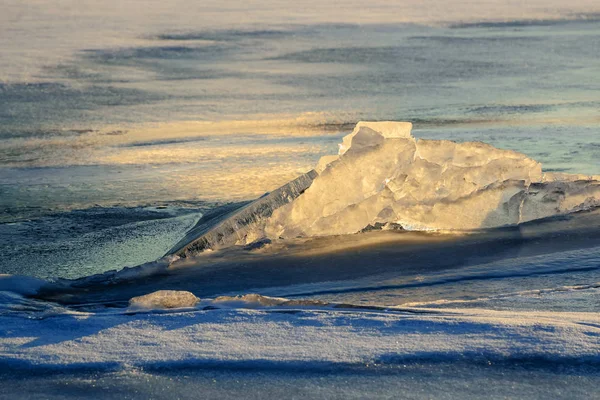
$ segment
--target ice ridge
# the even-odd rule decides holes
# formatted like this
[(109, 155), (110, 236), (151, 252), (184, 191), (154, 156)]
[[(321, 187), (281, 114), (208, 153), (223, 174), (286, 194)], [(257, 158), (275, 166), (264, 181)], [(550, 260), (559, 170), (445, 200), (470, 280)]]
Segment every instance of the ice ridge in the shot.
[(352, 133), (343, 138), (338, 155), (324, 156), (314, 170), (261, 198), (212, 222), (203, 221), (170, 252), (184, 257), (209, 249), (289, 238), (351, 234), (377, 227), (412, 230), (469, 231), (515, 225), (534, 220), (591, 209), (600, 205), (600, 178), (592, 176), (544, 173), (540, 163), (516, 151), (499, 149), (482, 142), (457, 143), (445, 140), (417, 140), (411, 135), (412, 124), (408, 122), (358, 122)]

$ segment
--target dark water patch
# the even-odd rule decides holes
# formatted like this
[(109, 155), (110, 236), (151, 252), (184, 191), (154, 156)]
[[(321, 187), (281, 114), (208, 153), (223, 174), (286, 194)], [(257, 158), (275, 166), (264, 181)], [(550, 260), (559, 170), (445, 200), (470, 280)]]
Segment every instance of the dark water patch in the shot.
[(484, 106), (468, 108), (465, 112), (472, 114), (497, 114), (504, 115), (521, 114), (538, 113), (551, 111), (555, 108), (551, 105), (533, 104), (523, 104), (519, 105), (502, 105)]
[(72, 137), (84, 135), (92, 133), (96, 133), (99, 131), (92, 129), (38, 129), (35, 128), (29, 129), (25, 128), (9, 130), (3, 131), (0, 127), (0, 137), (3, 139), (40, 138)]
[(496, 121), (485, 119), (461, 118), (456, 118), (452, 119), (448, 118), (408, 118), (407, 120), (413, 123), (413, 129), (436, 127), (441, 127), (457, 125), (467, 125), (487, 123), (491, 123)]
[(122, 147), (126, 148), (133, 147), (140, 147), (157, 146), (175, 144), (190, 143), (192, 142), (205, 141), (209, 138), (200, 136), (198, 137), (187, 138), (175, 139), (166, 139), (147, 141), (142, 141), (131, 143), (119, 145), (118, 147)]
[[(231, 77), (239, 77), (243, 75), (243, 71), (211, 67), (207, 65), (226, 61), (249, 52), (250, 48), (227, 44), (220, 44), (216, 45), (197, 46), (189, 45), (138, 47), (115, 49), (108, 48), (102, 49), (87, 49), (78, 53), (78, 64), (90, 70), (100, 71), (104, 83), (119, 82), (138, 82), (140, 77), (135, 70), (150, 73), (141, 79), (145, 80), (168, 81), (201, 80), (213, 80)], [(122, 72), (124, 70), (112, 70), (116, 67), (126, 67), (133, 68), (128, 72)], [(85, 75), (80, 78), (85, 80)], [(174, 93), (168, 93), (172, 97)], [(92, 81), (97, 78), (91, 77)], [(114, 75), (111, 71), (116, 71)]]
[[(426, 93), (450, 92), (456, 90), (445, 86), (461, 82), (477, 81), (483, 77), (491, 78), (515, 75), (518, 70), (508, 65), (503, 65), (493, 62), (474, 60), (462, 60), (442, 57), (438, 54), (429, 57), (397, 55), (395, 60), (393, 55), (384, 55), (382, 59), (377, 60), (359, 55), (353, 60), (353, 55), (349, 53), (343, 56), (349, 63), (361, 64), (369, 68), (365, 70), (343, 76), (277, 75), (269, 78), (278, 84), (297, 88), (308, 89), (313, 93), (312, 98), (321, 98), (346, 97), (353, 98), (357, 104), (367, 104), (365, 108), (373, 106), (367, 102), (370, 97), (390, 98), (389, 102), (403, 104), (401, 99), (411, 97), (422, 99)], [(405, 120), (423, 116), (395, 108), (389, 116), (379, 117), (383, 115), (379, 109), (364, 113), (367, 119)], [(321, 58), (320, 62), (314, 59), (306, 63), (331, 62)], [(287, 99), (282, 94), (280, 99)], [(292, 93), (294, 99), (299, 97)]]
[(154, 38), (158, 40), (179, 41), (193, 41), (197, 40), (218, 41), (235, 41), (247, 39), (277, 39), (296, 34), (294, 31), (288, 31), (272, 29), (250, 30), (242, 30), (231, 29), (227, 30), (218, 30), (191, 32), (165, 33), (157, 35)]
[(83, 87), (77, 87), (55, 82), (44, 82), (40, 83), (0, 83), (0, 132), (15, 132), (15, 126), (22, 126), (29, 131), (54, 131), (49, 127), (42, 129), (40, 125), (48, 125), (49, 120), (61, 125), (67, 120), (82, 119), (82, 111), (93, 110), (108, 106), (124, 106), (146, 104), (162, 100), (167, 96), (139, 89), (119, 87), (110, 85), (90, 85)]
[(433, 41), (441, 43), (445, 45), (471, 45), (477, 43), (490, 43), (501, 42), (502, 44), (509, 43), (513, 44), (519, 42), (538, 42), (544, 39), (540, 37), (526, 36), (487, 36), (481, 37), (475, 36), (471, 37), (459, 36), (411, 36), (407, 40)]
[[(364, 27), (363, 25), (345, 23), (325, 23), (323, 24), (312, 24), (308, 25), (300, 24), (290, 24), (283, 27), (272, 27), (260, 29), (221, 29), (190, 31), (174, 31), (161, 33), (150, 37), (152, 39), (166, 41), (204, 41), (227, 42), (233, 42), (257, 39), (264, 40), (278, 40), (285, 39), (289, 37), (309, 37), (323, 35), (328, 35), (334, 32), (354, 32), (359, 33), (363, 31)], [(389, 25), (378, 25), (368, 26), (368, 30), (381, 31), (396, 31), (403, 28), (407, 29), (418, 26), (413, 24)]]
[(592, 24), (600, 21), (600, 14), (594, 13), (588, 14), (579, 14), (571, 18), (555, 19), (530, 19), (506, 21), (496, 21), (454, 24), (448, 26), (452, 29), (479, 28), (498, 28), (502, 29), (507, 28), (547, 27), (548, 26), (552, 26), (574, 24)]
[(229, 70), (205, 69), (186, 67), (170, 63), (159, 62), (153, 65), (147, 65), (143, 67), (156, 73), (156, 80), (161, 81), (174, 81), (197, 80), (212, 80), (228, 78), (239, 78), (248, 77), (248, 74)]
[(95, 70), (73, 63), (68, 64), (61, 64), (50, 66), (45, 66), (41, 69), (46, 73), (53, 76), (60, 76), (70, 80), (81, 80), (98, 82), (101, 81), (105, 81), (110, 78), (97, 70)]
[(277, 57), (272, 60), (278, 60), (295, 61), (307, 63), (339, 63), (352, 64), (375, 63), (393, 63), (397, 61), (401, 58), (412, 58), (417, 61), (427, 61), (424, 57), (419, 55), (424, 50), (424, 46), (385, 46), (381, 47), (351, 47), (329, 48), (322, 48), (290, 53)]
[(134, 47), (118, 49), (86, 49), (81, 52), (82, 58), (106, 65), (129, 65), (137, 60), (151, 60), (156, 59), (173, 60), (182, 59), (213, 60), (226, 54), (232, 48), (229, 46), (218, 45), (198, 46), (164, 46), (142, 47)]

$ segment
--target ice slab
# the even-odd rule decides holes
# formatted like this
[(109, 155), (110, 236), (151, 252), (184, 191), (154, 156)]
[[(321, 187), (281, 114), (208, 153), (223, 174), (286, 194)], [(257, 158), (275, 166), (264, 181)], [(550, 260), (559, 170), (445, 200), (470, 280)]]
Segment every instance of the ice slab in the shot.
[(304, 192), (310, 185), (317, 174), (313, 169), (285, 185), (248, 204), (236, 204), (221, 208), (214, 213), (203, 216), (194, 228), (175, 246), (168, 253), (183, 257), (199, 253), (206, 250), (213, 250), (234, 245), (244, 245), (264, 238), (263, 227), (267, 218), (271, 216), (274, 210), (292, 201)]

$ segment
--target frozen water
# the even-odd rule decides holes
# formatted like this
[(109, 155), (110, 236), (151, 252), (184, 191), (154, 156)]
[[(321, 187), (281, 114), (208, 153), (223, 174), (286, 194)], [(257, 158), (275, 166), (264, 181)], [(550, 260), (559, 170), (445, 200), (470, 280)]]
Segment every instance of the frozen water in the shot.
[(169, 309), (175, 308), (194, 307), (201, 300), (194, 295), (194, 294), (187, 291), (165, 290), (161, 290), (149, 294), (132, 298), (129, 302), (130, 308), (154, 309), (158, 308)]
[(314, 170), (235, 212), (225, 213), (201, 221), (171, 252), (184, 257), (206, 250), (246, 244), (266, 238), (270, 240), (349, 234), (379, 227), (427, 231), (469, 231), (515, 225), (534, 220), (591, 209), (600, 205), (600, 182), (597, 177), (562, 173), (543, 173), (542, 164), (516, 151), (499, 149), (481, 142), (456, 143), (448, 140), (418, 140), (411, 136), (412, 124), (407, 122), (359, 122), (352, 133), (343, 138), (338, 155), (323, 157)]
[(380, 122), (376, 123), (360, 122), (351, 134), (343, 139), (338, 157), (329, 157), (319, 163), (319, 175), (305, 192), (292, 202), (277, 209), (266, 223), (265, 234), (271, 238), (306, 236), (320, 236), (356, 233), (369, 226), (393, 223), (411, 230), (470, 230), (518, 224), (533, 220), (592, 208), (600, 204), (600, 182), (593, 177), (573, 176), (565, 174), (544, 174), (540, 163), (518, 152), (498, 149), (488, 144), (477, 142), (456, 143), (444, 140), (416, 140), (410, 134), (411, 123)]

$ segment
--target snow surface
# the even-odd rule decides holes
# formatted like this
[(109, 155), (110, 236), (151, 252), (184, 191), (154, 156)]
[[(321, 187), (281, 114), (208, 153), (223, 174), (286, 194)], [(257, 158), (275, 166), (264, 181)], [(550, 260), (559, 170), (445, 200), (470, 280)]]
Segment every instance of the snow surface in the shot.
[[(335, 305), (279, 306), (280, 298), (255, 309), (245, 308), (212, 309), (223, 300), (212, 301), (212, 307), (180, 312), (109, 312), (87, 313), (66, 311), (36, 318), (29, 311), (0, 315), (0, 364), (3, 368), (50, 369), (82, 369), (117, 370), (125, 368), (161, 368), (195, 366), (253, 366), (261, 368), (310, 368), (340, 365), (393, 364), (414, 361), (440, 361), (467, 360), (488, 362), (528, 360), (569, 363), (600, 363), (600, 316), (594, 312), (537, 312), (493, 311), (481, 309), (431, 309), (355, 308), (349, 305)], [(250, 304), (254, 299), (265, 303), (266, 298), (255, 295), (247, 299)]]

